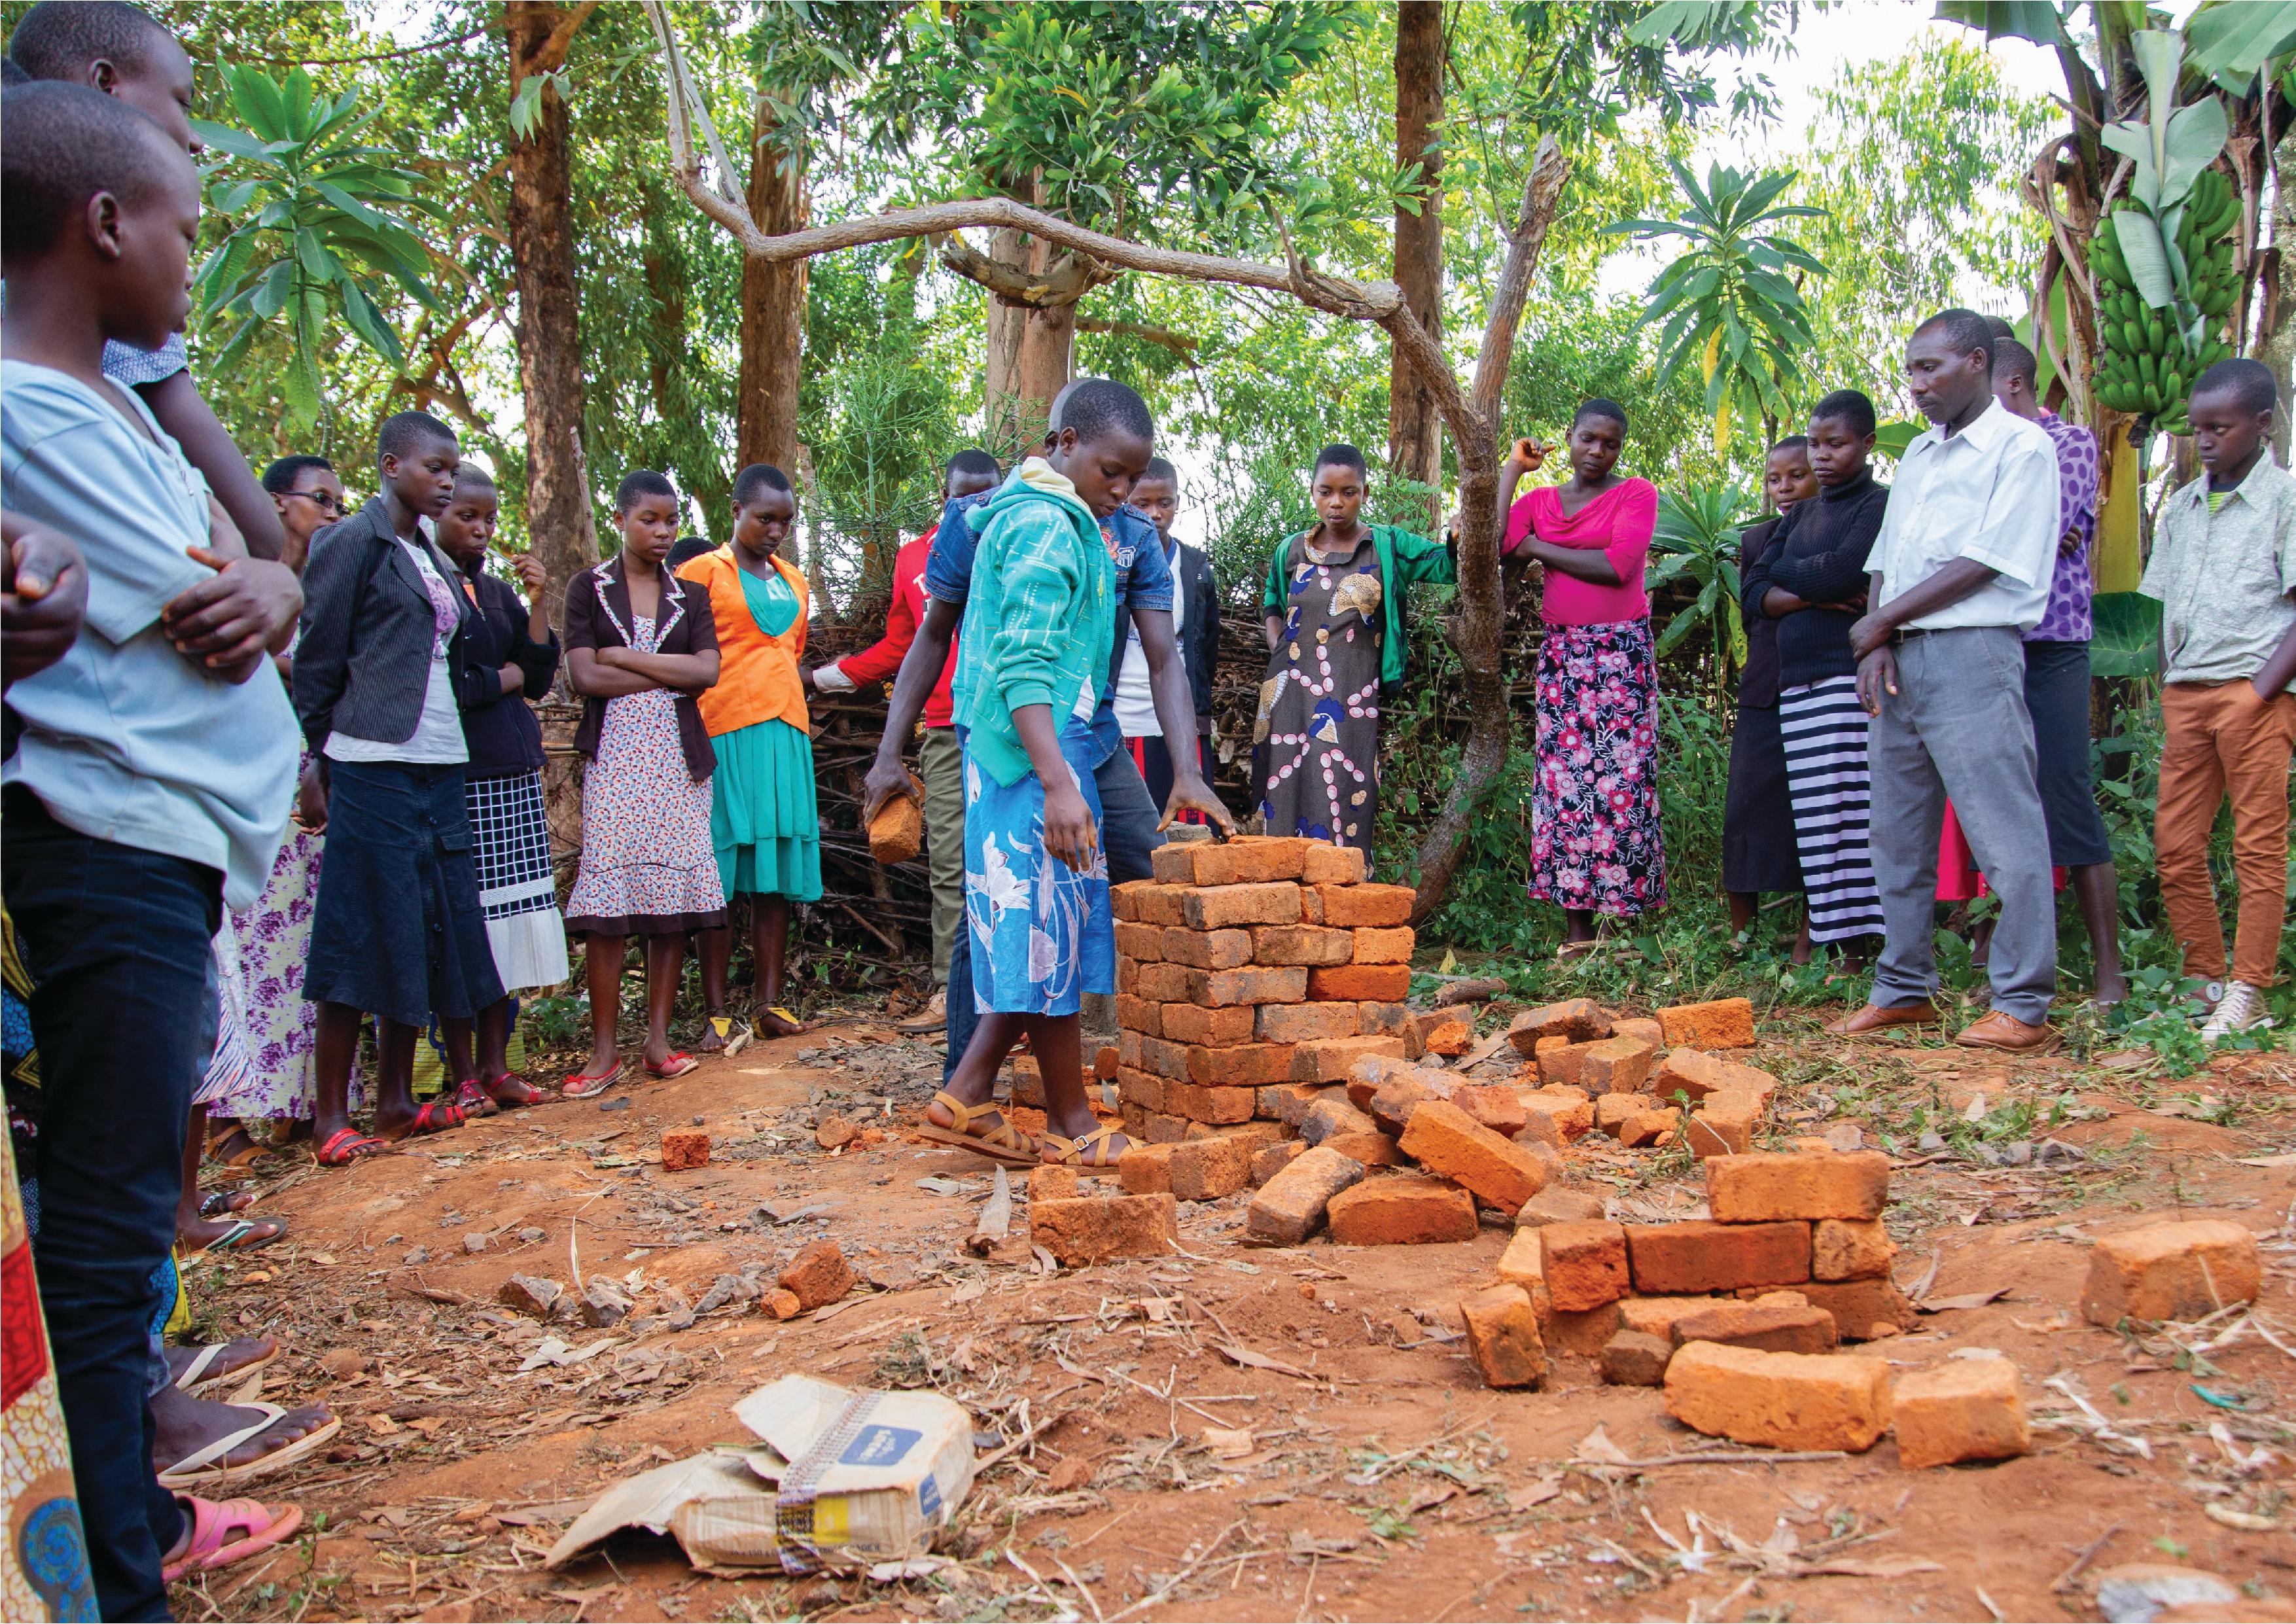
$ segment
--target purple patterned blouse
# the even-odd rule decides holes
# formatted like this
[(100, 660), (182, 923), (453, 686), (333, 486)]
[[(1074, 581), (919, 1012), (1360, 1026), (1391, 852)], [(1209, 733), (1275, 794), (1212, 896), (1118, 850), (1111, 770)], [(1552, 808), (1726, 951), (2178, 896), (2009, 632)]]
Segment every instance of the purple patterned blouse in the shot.
[(2061, 511), (2067, 529), (2078, 529), (2081, 537), (2078, 550), (2070, 554), (2057, 554), (2048, 596), (2040, 620), (2025, 634), (2025, 641), (2087, 642), (2092, 637), (2093, 555), (2098, 503), (2100, 455), (2093, 433), (2044, 409), (2038, 420), (2055, 446), (2059, 464)]

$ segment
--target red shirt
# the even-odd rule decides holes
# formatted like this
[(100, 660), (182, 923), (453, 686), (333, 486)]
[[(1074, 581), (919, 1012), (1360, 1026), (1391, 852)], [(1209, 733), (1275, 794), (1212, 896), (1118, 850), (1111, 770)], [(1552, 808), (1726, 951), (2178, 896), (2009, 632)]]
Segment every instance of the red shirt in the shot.
[[(924, 613), (923, 574), (938, 525), (898, 550), (894, 565), (892, 598), (889, 606), (885, 636), (871, 646), (838, 662), (841, 672), (857, 685), (884, 682), (895, 677), (915, 636)], [(921, 716), (923, 726), (944, 727), (953, 725), (953, 704), (950, 685), (956, 662), (957, 639), (953, 635), (947, 660)]]
[(1521, 498), (1511, 507), (1503, 553), (1513, 553), (1531, 537), (1557, 546), (1603, 551), (1620, 580), (1618, 586), (1604, 586), (1554, 570), (1546, 572), (1541, 610), (1546, 624), (1566, 626), (1605, 625), (1646, 619), (1651, 613), (1644, 586), (1644, 567), (1654, 529), (1657, 505), (1656, 488), (1644, 480), (1630, 477), (1604, 491), (1567, 519), (1562, 513), (1559, 489), (1541, 487)]

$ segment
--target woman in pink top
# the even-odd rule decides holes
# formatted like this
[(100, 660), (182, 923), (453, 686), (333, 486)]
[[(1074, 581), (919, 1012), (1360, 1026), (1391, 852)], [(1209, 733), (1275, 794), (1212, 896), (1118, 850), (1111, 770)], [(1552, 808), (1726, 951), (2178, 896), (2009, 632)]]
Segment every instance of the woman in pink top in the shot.
[(1598, 398), (1580, 406), (1567, 440), (1572, 478), (1513, 500), (1521, 479), (1540, 468), (1550, 448), (1520, 439), (1502, 471), (1499, 500), (1505, 515), (1505, 554), (1527, 556), (1544, 567), (1543, 637), (1537, 688), (1531, 895), (1560, 903), (1566, 915), (1565, 958), (1595, 946), (1596, 915), (1630, 916), (1665, 904), (1666, 888), (1657, 781), (1657, 677), (1643, 570), (1655, 521), (1657, 496), (1649, 481), (1614, 474), (1627, 427), (1623, 407)]

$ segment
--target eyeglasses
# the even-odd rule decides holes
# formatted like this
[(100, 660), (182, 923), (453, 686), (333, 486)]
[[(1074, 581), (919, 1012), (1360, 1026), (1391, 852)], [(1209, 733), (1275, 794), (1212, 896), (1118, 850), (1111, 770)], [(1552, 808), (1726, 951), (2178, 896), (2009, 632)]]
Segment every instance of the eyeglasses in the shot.
[(339, 514), (343, 511), (343, 500), (328, 492), (300, 490), (289, 491), (287, 495), (310, 501), (324, 512)]

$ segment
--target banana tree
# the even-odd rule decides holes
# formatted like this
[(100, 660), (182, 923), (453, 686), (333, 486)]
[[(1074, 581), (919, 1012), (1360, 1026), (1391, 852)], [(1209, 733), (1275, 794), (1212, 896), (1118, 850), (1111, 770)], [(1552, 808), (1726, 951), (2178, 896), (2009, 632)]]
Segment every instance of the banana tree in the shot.
[(1714, 643), (1718, 689), (1731, 669), (1743, 665), (1748, 652), (1740, 599), (1740, 517), (1751, 507), (1746, 491), (1734, 485), (1694, 485), (1683, 494), (1662, 492), (1651, 548), (1654, 560), (1645, 585), (1653, 590), (1685, 579), (1696, 586), (1698, 594), (1689, 607), (1674, 613), (1659, 639), (1656, 652), (1662, 656), (1675, 649), (1702, 626), (1710, 628)]
[(1648, 293), (1644, 323), (1660, 323), (1659, 389), (1663, 390), (1679, 368), (1695, 356), (1706, 383), (1705, 408), (1712, 416), (1715, 450), (1726, 455), (1735, 423), (1743, 416), (1771, 423), (1792, 414), (1789, 389), (1802, 376), (1798, 357), (1816, 345), (1806, 305), (1792, 273), (1823, 276), (1827, 268), (1776, 226), (1785, 219), (1822, 215), (1823, 209), (1777, 201), (1799, 178), (1793, 170), (1751, 176), (1718, 164), (1710, 167), (1703, 185), (1682, 163), (1668, 160), (1688, 205), (1681, 220), (1638, 219), (1621, 222), (1607, 229), (1645, 242), (1669, 235), (1685, 238), (1690, 245), (1656, 278)]
[(393, 285), (427, 310), (443, 308), (429, 284), (433, 252), (406, 217), (406, 211), (436, 212), (418, 193), (423, 177), (400, 166), (392, 152), (360, 143), (361, 133), (383, 110), (379, 104), (362, 112), (357, 89), (331, 98), (299, 66), (276, 83), (252, 68), (226, 65), (221, 73), (233, 105), (248, 128), (195, 120), (195, 132), (220, 159), (207, 169), (209, 205), (234, 224), (201, 264), (193, 286), (195, 308), (202, 323), (235, 322), (212, 363), (220, 369), (238, 365), (262, 332), (283, 321), (291, 351), (281, 388), (291, 416), (304, 426), (316, 422), (324, 402), (318, 360), (335, 314), (362, 342), (396, 369), (406, 364), (401, 343), (383, 309)]

